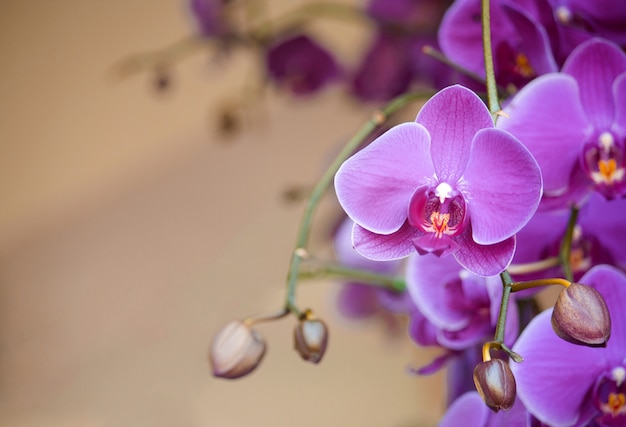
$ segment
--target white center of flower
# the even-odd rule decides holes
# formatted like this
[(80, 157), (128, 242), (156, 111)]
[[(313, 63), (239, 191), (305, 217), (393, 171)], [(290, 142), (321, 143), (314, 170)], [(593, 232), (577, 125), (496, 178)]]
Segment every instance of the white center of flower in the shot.
[(619, 366), (614, 368), (611, 372), (612, 378), (616, 383), (618, 388), (620, 386), (626, 378), (626, 369), (623, 367)]
[(452, 194), (452, 187), (448, 184), (444, 182), (442, 182), (436, 187), (435, 192), (435, 196), (439, 198), (440, 202), (440, 203), (444, 204), (445, 199), (450, 198)]
[(599, 137), (599, 142), (602, 146), (605, 151), (608, 152), (614, 143), (614, 139), (611, 133), (607, 132), (603, 132)]
[(572, 13), (570, 9), (566, 6), (558, 6), (555, 11), (555, 15), (560, 24), (568, 24), (572, 19)]

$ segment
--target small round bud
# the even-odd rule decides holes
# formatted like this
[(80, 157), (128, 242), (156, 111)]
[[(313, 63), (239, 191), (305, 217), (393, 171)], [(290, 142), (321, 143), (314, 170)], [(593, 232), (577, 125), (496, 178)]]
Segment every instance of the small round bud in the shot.
[(294, 338), (295, 348), (304, 360), (314, 363), (319, 363), (324, 355), (327, 346), (328, 338), (328, 329), (324, 322), (318, 319), (305, 318), (299, 322), (294, 331)]
[(212, 344), (210, 354), (210, 362), (212, 367), (213, 375), (220, 378), (233, 379), (241, 377), (246, 375), (256, 368), (261, 361), (265, 353), (266, 347), (265, 341), (259, 333), (239, 321), (232, 321), (219, 331), (215, 337)]
[(489, 408), (495, 412), (502, 410), (509, 410), (514, 404), (516, 397), (516, 382), (508, 363), (500, 359), (492, 359), (476, 365), (473, 376), (476, 388), (481, 397)]
[(593, 347), (605, 347), (610, 336), (611, 328), (610, 315), (605, 301), (601, 294), (594, 288), (576, 282), (561, 291), (555, 304), (552, 316), (552, 326), (558, 336), (571, 343)]

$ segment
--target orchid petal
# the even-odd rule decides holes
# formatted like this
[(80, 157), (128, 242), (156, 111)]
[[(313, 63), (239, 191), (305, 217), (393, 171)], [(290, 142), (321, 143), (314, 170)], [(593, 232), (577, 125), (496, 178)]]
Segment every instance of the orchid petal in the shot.
[(493, 333), (493, 327), (487, 322), (471, 321), (465, 328), (458, 330), (454, 330), (440, 329), (437, 337), (439, 344), (446, 348), (454, 350), (465, 350), (477, 344), (484, 342), (486, 337)]
[(556, 242), (560, 241), (564, 235), (569, 216), (568, 212), (563, 211), (555, 213), (549, 212), (536, 212), (531, 220), (516, 234), (517, 242), (517, 247), (513, 262), (519, 264), (530, 263), (538, 261), (545, 255), (547, 249)]
[(624, 214), (626, 211), (626, 198), (609, 201), (595, 192), (586, 204), (581, 208), (579, 218), (579, 223), (584, 233), (592, 235), (597, 237), (602, 247), (606, 248), (618, 265), (626, 266), (626, 251), (624, 251), (624, 236), (626, 236), (626, 223)]
[[(481, 14), (480, 3), (474, 0), (456, 0), (447, 10), (440, 25), (438, 33), (438, 41), (444, 54), (455, 62), (469, 70), (484, 76), (484, 60), (482, 54)], [(491, 22), (493, 27), (498, 29), (497, 33), (498, 40), (512, 39), (516, 34), (515, 29), (506, 18), (500, 7), (492, 7), (491, 12)]]
[(399, 230), (391, 234), (385, 235), (373, 233), (362, 227), (357, 224), (354, 225), (352, 238), (354, 247), (361, 255), (372, 260), (381, 261), (386, 261), (404, 258), (416, 251), (411, 240), (424, 233), (412, 227), (406, 222)]
[(397, 231), (407, 219), (407, 208), (411, 196), (417, 187), (427, 178), (432, 178), (434, 172), (429, 151), (429, 135), (424, 127), (415, 123), (406, 123), (394, 127), (382, 135), (368, 146), (344, 162), (335, 176), (335, 187), (338, 199), (347, 214), (357, 223), (372, 232), (382, 234), (389, 234)]
[(345, 219), (336, 232), (334, 240), (334, 248), (337, 260), (346, 266), (385, 274), (391, 274), (399, 269), (401, 261), (397, 260), (391, 261), (374, 261), (364, 257), (356, 251), (352, 244), (352, 235), (354, 224), (350, 219)]
[(468, 392), (458, 398), (450, 407), (440, 422), (437, 427), (456, 427), (460, 426), (471, 427), (481, 427), (485, 426), (490, 415), (490, 411), (477, 392)]
[(515, 238), (514, 236), (503, 241), (492, 245), (480, 245), (473, 241), (470, 230), (461, 234), (456, 240), (460, 242), (460, 248), (453, 255), (459, 263), (468, 270), (476, 275), (485, 277), (499, 274), (508, 267), (515, 251)]
[(626, 70), (626, 54), (617, 46), (612, 43), (599, 39), (592, 39), (579, 46), (571, 53), (561, 71), (574, 77), (578, 82), (580, 89), (580, 96), (584, 110), (591, 123), (598, 129), (605, 129), (610, 126), (614, 116), (614, 107), (612, 95), (612, 85), (617, 76)]
[(546, 29), (521, 8), (512, 5), (506, 4), (502, 4), (502, 9), (517, 31), (521, 42), (521, 49), (527, 56), (535, 75), (539, 75), (559, 71), (551, 49), (548, 35)]
[(408, 292), (419, 311), (431, 322), (439, 328), (446, 328), (457, 329), (466, 325), (468, 320), (466, 314), (451, 308), (450, 302), (455, 296), (462, 297), (459, 287), (460, 281), (459, 275), (461, 268), (452, 256), (437, 257), (431, 254), (422, 255), (411, 256), (407, 261), (406, 279)]
[(476, 243), (485, 245), (499, 242), (515, 234), (530, 220), (540, 201), (542, 189), (542, 180), (538, 165), (528, 150), (509, 133), (496, 129), (485, 129), (476, 134), (470, 158), (463, 177), (466, 199), (473, 231), (473, 239)]
[(446, 182), (452, 185), (460, 178), (466, 166), (472, 146), (472, 140), (477, 131), (486, 128), (493, 128), (493, 122), (490, 114), (482, 100), (473, 92), (461, 85), (454, 85), (440, 91), (424, 105), (415, 120), (429, 130), (431, 141), (431, 152), (434, 168), (440, 182)]
[[(593, 287), (601, 293), (605, 300), (611, 316), (611, 335), (606, 348), (595, 348), (571, 344), (558, 337), (552, 329), (551, 314), (552, 310), (546, 310), (532, 320), (512, 349), (525, 358), (524, 363), (511, 365), (516, 378), (518, 395), (530, 412), (543, 422), (551, 425), (566, 426), (574, 424), (591, 403), (586, 396), (604, 370), (616, 366), (622, 366), (626, 344), (626, 314), (622, 308), (626, 299), (626, 275), (611, 266), (598, 266), (589, 271), (581, 278), (580, 282)], [(567, 382), (563, 378), (563, 372), (567, 372)]]
[(507, 116), (498, 119), (497, 128), (508, 131), (520, 140), (531, 152), (540, 166), (543, 178), (544, 190), (548, 192), (561, 192), (567, 187), (571, 170), (577, 163), (585, 134), (591, 131), (580, 101), (577, 83), (572, 77), (562, 74), (552, 73), (537, 78), (524, 87), (513, 99), (504, 110)]
[[(513, 350), (524, 357), (524, 362), (510, 364), (516, 379), (518, 396), (529, 411), (546, 424), (560, 426), (571, 426), (577, 421), (581, 404), (600, 373), (602, 369), (597, 356), (602, 349), (574, 345), (563, 340), (556, 335), (551, 326), (551, 308), (534, 318), (521, 334), (514, 346)], [(567, 381), (563, 378), (567, 372)]]
[(613, 85), (613, 97), (615, 105), (615, 113), (613, 126), (615, 131), (622, 136), (626, 134), (626, 71), (617, 77)]

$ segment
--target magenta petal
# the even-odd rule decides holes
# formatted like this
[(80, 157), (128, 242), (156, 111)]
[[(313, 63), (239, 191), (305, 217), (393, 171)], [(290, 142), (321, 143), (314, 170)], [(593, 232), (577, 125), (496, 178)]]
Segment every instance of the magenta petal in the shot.
[(530, 412), (543, 422), (550, 425), (569, 426), (578, 420), (581, 403), (603, 369), (596, 355), (603, 349), (576, 346), (561, 339), (554, 332), (551, 325), (551, 310), (547, 310), (535, 317), (526, 328), (512, 349), (524, 358), (523, 363), (512, 363), (511, 367), (516, 379), (518, 396)]
[(484, 128), (493, 128), (493, 122), (490, 114), (483, 102), (475, 93), (460, 85), (454, 85), (440, 91), (424, 105), (415, 120), (429, 130), (431, 141), (431, 153), (435, 171), (439, 180), (451, 184), (455, 183), (462, 175), (469, 157), (473, 138), (477, 131)]
[[(626, 236), (626, 222), (624, 213), (626, 212), (626, 198), (619, 199), (608, 201), (603, 197), (597, 193), (593, 193), (588, 201), (581, 209), (579, 217), (579, 224), (581, 225), (583, 232), (597, 237), (602, 247), (608, 250), (611, 255), (616, 265), (626, 266), (626, 251), (624, 251), (624, 236)], [(562, 223), (566, 224), (566, 218)]]
[(614, 114), (614, 108), (612, 94), (612, 85), (617, 76), (626, 70), (626, 56), (618, 46), (600, 39), (592, 39), (577, 47), (569, 56), (562, 70), (563, 72), (573, 76), (579, 83), (582, 105), (590, 121), (598, 129), (607, 128), (611, 125)]
[(613, 85), (613, 97), (615, 105), (615, 113), (613, 127), (614, 125), (614, 131), (621, 135), (626, 135), (626, 71), (618, 76)]
[(452, 256), (437, 257), (431, 254), (419, 256), (412, 256), (407, 260), (406, 273), (407, 289), (418, 310), (431, 322), (439, 328), (446, 328), (457, 329), (466, 325), (468, 320), (467, 314), (449, 307), (451, 294), (460, 289), (450, 289), (454, 282), (458, 282), (461, 268)]
[(558, 67), (551, 49), (549, 39), (545, 29), (538, 21), (534, 19), (521, 8), (504, 3), (501, 7), (519, 34), (521, 40), (522, 50), (528, 57), (530, 63), (534, 71), (535, 75), (540, 75), (558, 71)]
[(333, 241), (336, 258), (342, 264), (349, 267), (371, 271), (384, 274), (391, 274), (397, 271), (402, 263), (398, 260), (385, 262), (375, 261), (365, 258), (356, 251), (352, 243), (352, 237), (354, 222), (346, 218), (337, 230)]
[(473, 240), (477, 243), (484, 245), (497, 243), (511, 236), (521, 229), (530, 219), (538, 206), (542, 191), (542, 180), (538, 165), (528, 150), (510, 134), (498, 129), (485, 129), (476, 133), (471, 154), (463, 177), (464, 187), (461, 191), (465, 194), (473, 231)]
[(507, 268), (511, 261), (515, 251), (515, 238), (514, 236), (496, 244), (490, 245), (479, 245), (472, 240), (471, 231), (466, 231), (457, 238), (460, 245), (459, 250), (453, 254), (459, 263), (468, 270), (476, 275), (485, 277), (496, 275), (500, 273)]
[(554, 73), (542, 76), (532, 81), (517, 94), (504, 110), (509, 117), (500, 117), (497, 122), (497, 127), (513, 134), (528, 148), (538, 162), (542, 173), (545, 192), (562, 192), (567, 186), (571, 170), (578, 161), (578, 156), (583, 144), (584, 135), (591, 132), (591, 128), (587, 121), (580, 101), (577, 83), (572, 77), (561, 74)]
[(437, 427), (457, 427), (461, 426), (468, 427), (484, 427), (490, 415), (490, 411), (477, 392), (468, 392), (458, 398), (454, 402), (449, 408)]
[(385, 235), (373, 233), (356, 224), (353, 229), (353, 244), (357, 251), (363, 256), (372, 260), (383, 261), (387, 261), (406, 257), (415, 251), (412, 240), (421, 234), (422, 232), (410, 226), (407, 221), (398, 231), (391, 234)]
[(368, 146), (344, 162), (335, 176), (335, 189), (340, 203), (350, 218), (362, 226), (375, 233), (389, 234), (398, 230), (407, 219), (407, 210), (411, 196), (417, 187), (427, 178), (432, 178), (433, 170), (429, 149), (429, 135), (422, 125), (414, 123), (405, 123), (394, 127), (382, 135)]

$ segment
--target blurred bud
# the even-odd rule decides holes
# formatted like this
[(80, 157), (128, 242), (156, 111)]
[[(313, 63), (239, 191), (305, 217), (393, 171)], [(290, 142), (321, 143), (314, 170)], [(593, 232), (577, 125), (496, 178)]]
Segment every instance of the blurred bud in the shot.
[(573, 283), (568, 287), (562, 290), (555, 304), (552, 316), (552, 326), (558, 336), (571, 343), (593, 347), (605, 347), (611, 333), (611, 321), (609, 312), (605, 301), (601, 294), (594, 288), (577, 283)]
[(210, 354), (210, 360), (214, 376), (229, 379), (235, 379), (246, 375), (256, 368), (261, 361), (265, 353), (266, 347), (265, 342), (260, 334), (239, 321), (232, 321), (219, 331), (213, 341)]
[(492, 359), (476, 365), (473, 376), (476, 388), (481, 397), (489, 408), (495, 412), (502, 410), (509, 410), (514, 404), (516, 397), (516, 382), (508, 363), (500, 359)]
[(299, 322), (295, 329), (294, 334), (295, 348), (304, 360), (314, 363), (319, 363), (324, 355), (327, 346), (328, 338), (328, 329), (324, 322), (318, 319), (305, 318)]

